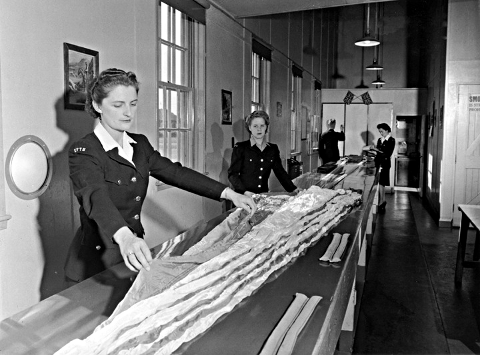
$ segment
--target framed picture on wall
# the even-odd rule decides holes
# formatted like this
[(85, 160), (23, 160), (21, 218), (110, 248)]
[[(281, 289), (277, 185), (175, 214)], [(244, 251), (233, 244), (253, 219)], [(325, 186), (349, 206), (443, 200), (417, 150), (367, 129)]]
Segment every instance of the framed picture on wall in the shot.
[(92, 79), (98, 76), (99, 70), (99, 53), (96, 51), (82, 47), (67, 43), (64, 43), (64, 79), (65, 83), (64, 96), (64, 109), (84, 110), (86, 97), (87, 85)]
[(231, 125), (232, 123), (232, 93), (231, 91), (223, 90), (222, 88), (221, 93), (222, 117), (222, 124)]

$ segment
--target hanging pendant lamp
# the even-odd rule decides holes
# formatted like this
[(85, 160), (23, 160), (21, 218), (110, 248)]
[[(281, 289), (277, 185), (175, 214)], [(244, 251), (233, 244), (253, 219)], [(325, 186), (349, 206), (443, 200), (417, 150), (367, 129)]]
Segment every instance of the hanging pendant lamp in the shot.
[(369, 21), (370, 19), (370, 3), (368, 3), (367, 6), (367, 14), (366, 29), (365, 36), (359, 40), (355, 42), (355, 45), (363, 47), (367, 47), (376, 46), (380, 44), (380, 42), (374, 37), (370, 35)]
[(380, 71), (377, 71), (377, 78), (371, 83), (374, 85), (378, 85), (376, 86), (380, 85), (381, 86), (385, 84), (386, 82), (381, 79)]
[[(379, 63), (378, 65), (377, 59), (379, 58), (379, 47), (381, 46), (375, 46), (374, 48), (374, 52), (373, 63), (365, 68), (367, 70), (383, 70), (383, 65), (382, 67)], [(376, 33), (378, 37), (378, 38), (380, 42), (380, 32), (378, 26), (378, 2), (376, 5), (375, 19), (375, 23)]]
[(364, 54), (365, 48), (362, 47), (362, 51), (361, 68), (361, 83), (357, 86), (354, 88), (368, 88), (368, 87), (364, 82), (364, 74), (363, 70), (364, 62)]
[(377, 49), (380, 47), (378, 46), (374, 48), (374, 54), (373, 63), (365, 68), (367, 70), (383, 70), (383, 66), (379, 65), (377, 61), (378, 56)]

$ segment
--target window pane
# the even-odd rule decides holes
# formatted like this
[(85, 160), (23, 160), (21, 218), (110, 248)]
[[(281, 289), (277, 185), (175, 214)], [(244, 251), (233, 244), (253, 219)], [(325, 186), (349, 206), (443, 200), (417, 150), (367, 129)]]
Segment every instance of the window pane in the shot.
[(167, 122), (167, 126), (170, 128), (178, 128), (177, 119), (178, 121), (178, 95), (176, 90), (169, 90), (170, 96), (170, 111), (171, 113), (169, 118), (169, 122)]
[(259, 80), (255, 78), (252, 78), (252, 101), (257, 102), (257, 104), (260, 100), (259, 99)]
[(189, 149), (188, 150), (189, 144), (189, 133), (184, 131), (179, 131), (178, 134), (178, 146), (179, 160), (182, 165), (187, 165), (189, 161), (188, 153)]
[(169, 131), (171, 132), (166, 132), (167, 134), (168, 140), (167, 138), (168, 154), (169, 158), (173, 161), (179, 161), (178, 156), (179, 158), (178, 151), (178, 132), (176, 131)]
[(158, 149), (161, 155), (163, 156), (167, 155), (165, 153), (165, 135), (164, 131), (159, 131), (158, 134)]
[(179, 95), (179, 108), (180, 110), (178, 120), (179, 128), (188, 128), (188, 98), (188, 93), (179, 91), (178, 93)]
[(166, 5), (165, 3), (161, 2), (160, 11), (160, 38), (164, 40), (169, 41), (169, 36), (170, 30), (169, 32), (170, 23), (169, 18), (171, 11), (171, 10), (170, 6)]
[(166, 111), (166, 107), (164, 107), (164, 98), (165, 90), (162, 88), (161, 87), (158, 91), (159, 110), (158, 119), (158, 128), (165, 128), (165, 121), (164, 119)]
[(178, 85), (182, 85), (184, 86), (187, 84), (184, 79), (185, 75), (184, 76), (185, 69), (185, 65), (184, 59), (185, 61), (185, 55), (183, 50), (180, 50), (176, 49), (175, 52), (175, 74), (174, 83)]
[(178, 11), (176, 11), (175, 16), (175, 42), (173, 42), (179, 46), (184, 46), (184, 23), (185, 15)]
[(170, 50), (168, 46), (164, 44), (161, 44), (161, 52), (159, 60), (160, 66), (160, 80), (164, 82), (168, 82), (169, 80), (169, 54)]

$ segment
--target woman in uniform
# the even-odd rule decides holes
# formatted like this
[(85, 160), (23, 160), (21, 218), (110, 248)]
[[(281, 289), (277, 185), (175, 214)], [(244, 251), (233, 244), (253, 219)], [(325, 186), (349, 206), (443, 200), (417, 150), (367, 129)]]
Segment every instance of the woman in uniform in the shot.
[(273, 170), (276, 176), (284, 188), (288, 192), (297, 192), (297, 188), (292, 182), (288, 174), (283, 167), (277, 145), (266, 141), (266, 135), (270, 121), (268, 114), (264, 111), (255, 111), (247, 116), (245, 120), (246, 127), (251, 135), (249, 140), (238, 143), (234, 146), (231, 159), (231, 163), (228, 173), (229, 180), (236, 192), (250, 196), (257, 193), (269, 192), (268, 182), (271, 171)]
[(379, 184), (379, 211), (384, 212), (386, 207), (385, 194), (385, 186), (390, 186), (390, 178), (389, 180), (391, 163), (391, 157), (395, 148), (395, 139), (391, 135), (391, 129), (389, 125), (385, 123), (379, 123), (377, 128), (381, 136), (378, 140), (376, 147), (372, 145), (371, 150), (375, 155), (375, 165), (377, 169), (377, 173), (380, 169)]
[(146, 195), (150, 175), (161, 181), (202, 196), (218, 200), (225, 199), (231, 200), (235, 205), (253, 213), (257, 207), (251, 198), (237, 193), (226, 186), (195, 171), (181, 166), (160, 155), (151, 145), (145, 136), (128, 132), (136, 118), (139, 84), (134, 73), (112, 68), (102, 72), (90, 86), (87, 95), (86, 110), (95, 118), (101, 119), (93, 131), (72, 145), (69, 150), (70, 175), (73, 185), (74, 192), (79, 202), (81, 225), (72, 242), (67, 259), (65, 268), (67, 280), (79, 282), (123, 261), (130, 270), (138, 271), (143, 268), (148, 270), (152, 259), (151, 253), (144, 239), (144, 231), (140, 218), (142, 205)]

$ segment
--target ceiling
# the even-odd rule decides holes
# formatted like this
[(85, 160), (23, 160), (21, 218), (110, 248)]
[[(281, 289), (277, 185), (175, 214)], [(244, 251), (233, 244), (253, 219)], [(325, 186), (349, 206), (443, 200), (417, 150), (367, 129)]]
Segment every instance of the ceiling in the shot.
[(396, 1), (394, 0), (318, 0), (210, 0), (210, 2), (214, 3), (220, 8), (229, 14), (237, 18), (250, 17), (274, 14), (317, 9), (331, 7), (336, 7), (350, 5), (391, 1)]

